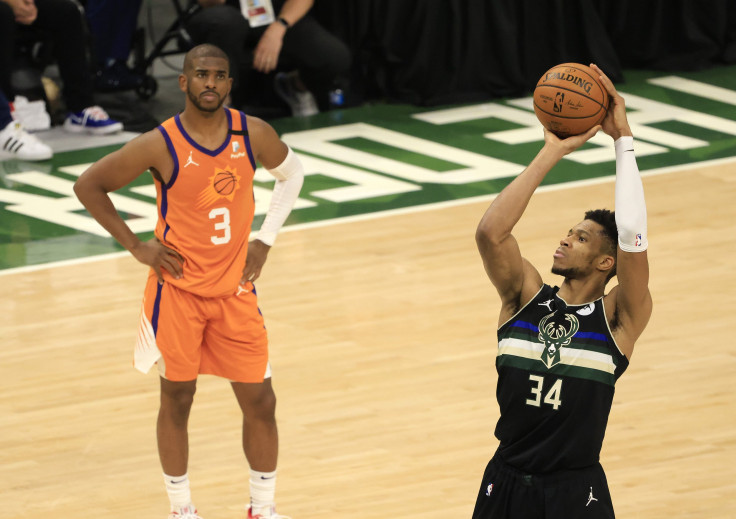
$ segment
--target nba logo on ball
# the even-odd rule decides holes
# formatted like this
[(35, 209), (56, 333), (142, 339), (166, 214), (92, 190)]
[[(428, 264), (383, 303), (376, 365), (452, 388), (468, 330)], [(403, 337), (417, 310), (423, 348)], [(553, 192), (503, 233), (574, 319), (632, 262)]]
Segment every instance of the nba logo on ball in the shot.
[(540, 122), (550, 131), (562, 138), (583, 133), (601, 122), (606, 115), (608, 106), (608, 93), (599, 81), (597, 73), (587, 66), (576, 63), (564, 63), (551, 68), (542, 75), (534, 89), (533, 102), (535, 113)]

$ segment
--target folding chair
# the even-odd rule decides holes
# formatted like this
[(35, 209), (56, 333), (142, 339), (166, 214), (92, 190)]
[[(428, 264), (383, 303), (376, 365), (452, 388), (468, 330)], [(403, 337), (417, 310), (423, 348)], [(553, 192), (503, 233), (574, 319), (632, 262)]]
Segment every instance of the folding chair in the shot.
[[(138, 28), (134, 40), (133, 50), (134, 54), (133, 71), (143, 76), (143, 82), (135, 91), (141, 99), (147, 99), (155, 95), (158, 88), (157, 82), (153, 76), (147, 73), (156, 59), (186, 52), (194, 46), (193, 42), (185, 27), (188, 20), (201, 9), (197, 0), (187, 0), (187, 5), (182, 5), (181, 0), (172, 0), (173, 5), (176, 12), (176, 17), (149, 53), (145, 55), (145, 37), (143, 28)], [(168, 44), (175, 42), (175, 47), (171, 48)], [(149, 31), (151, 30), (149, 18)]]

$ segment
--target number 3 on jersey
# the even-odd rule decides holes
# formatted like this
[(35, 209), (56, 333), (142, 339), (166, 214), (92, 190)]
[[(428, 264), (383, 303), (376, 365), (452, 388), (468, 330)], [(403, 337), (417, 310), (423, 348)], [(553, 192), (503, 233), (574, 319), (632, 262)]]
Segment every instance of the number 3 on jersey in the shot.
[(212, 209), (209, 214), (210, 219), (215, 220), (214, 229), (217, 231), (222, 231), (222, 234), (218, 235), (214, 235), (210, 237), (212, 243), (216, 245), (220, 245), (228, 243), (231, 239), (230, 216), (229, 209), (225, 207), (221, 207)]
[(557, 379), (542, 400), (542, 395), (544, 383), (544, 377), (530, 374), (529, 378), (532, 383), (531, 392), (532, 398), (526, 399), (526, 404), (538, 407), (540, 407), (542, 402), (546, 404), (552, 405), (553, 409), (557, 410), (562, 403), (560, 397), (561, 397), (562, 379)]

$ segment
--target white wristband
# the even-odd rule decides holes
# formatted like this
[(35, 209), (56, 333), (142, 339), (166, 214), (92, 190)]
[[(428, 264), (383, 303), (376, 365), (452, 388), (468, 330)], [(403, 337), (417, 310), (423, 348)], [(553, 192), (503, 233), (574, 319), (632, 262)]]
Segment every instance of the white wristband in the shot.
[(615, 208), (615, 217), (618, 233), (619, 248), (626, 252), (643, 252), (648, 248), (647, 234), (647, 215), (643, 187), (636, 160), (633, 147), (633, 136), (624, 136), (615, 141), (616, 161)]

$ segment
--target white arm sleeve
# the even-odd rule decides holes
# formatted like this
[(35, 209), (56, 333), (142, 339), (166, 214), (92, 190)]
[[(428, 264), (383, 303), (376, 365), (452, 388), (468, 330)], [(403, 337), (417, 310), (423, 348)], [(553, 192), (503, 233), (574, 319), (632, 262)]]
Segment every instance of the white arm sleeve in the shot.
[(647, 216), (643, 186), (634, 154), (632, 136), (624, 136), (615, 141), (616, 163), (615, 206), (615, 218), (618, 231), (619, 248), (627, 252), (643, 252), (648, 248), (647, 233)]
[(268, 170), (277, 180), (274, 187), (268, 211), (256, 238), (266, 244), (272, 247), (278, 233), (292, 209), (302, 187), (304, 178), (304, 172), (301, 163), (294, 152), (289, 148), (287, 155), (283, 162), (275, 168)]

